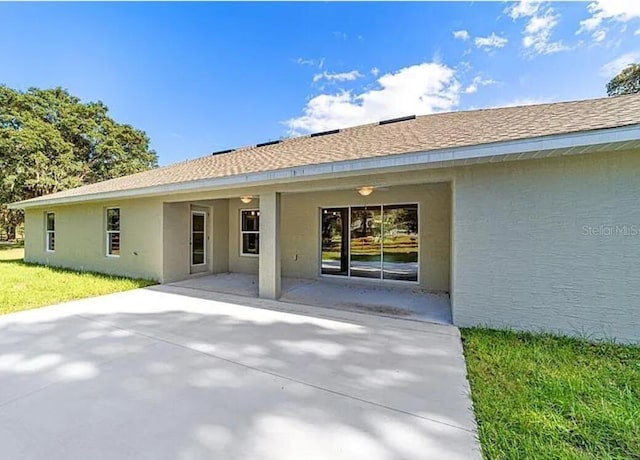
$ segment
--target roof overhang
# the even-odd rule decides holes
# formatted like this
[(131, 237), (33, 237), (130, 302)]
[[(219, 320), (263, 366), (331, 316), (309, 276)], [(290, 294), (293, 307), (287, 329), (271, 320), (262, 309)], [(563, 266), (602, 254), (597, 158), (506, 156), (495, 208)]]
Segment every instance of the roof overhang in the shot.
[(275, 170), (184, 182), (134, 189), (98, 193), (48, 199), (45, 197), (9, 204), (10, 209), (23, 209), (35, 207), (130, 198), (142, 198), (179, 193), (208, 191), (247, 186), (255, 186), (315, 180), (330, 177), (356, 176), (381, 172), (450, 167), (477, 164), (562, 156), (640, 148), (640, 124), (622, 127), (533, 138), (488, 144), (399, 154), (295, 167)]

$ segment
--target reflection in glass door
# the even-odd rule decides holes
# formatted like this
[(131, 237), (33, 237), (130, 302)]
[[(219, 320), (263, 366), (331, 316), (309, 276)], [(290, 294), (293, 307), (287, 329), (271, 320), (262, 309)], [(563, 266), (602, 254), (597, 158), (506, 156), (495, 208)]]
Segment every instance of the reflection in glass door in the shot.
[(418, 282), (419, 249), (418, 204), (403, 204), (401, 205), (388, 205), (333, 208), (322, 209), (322, 255), (321, 270), (322, 274)]
[(381, 257), (382, 253), (381, 249), (381, 208), (377, 206), (375, 207), (352, 207), (351, 210), (350, 260), (350, 270), (351, 276), (370, 278), (381, 278)]
[(383, 210), (383, 229), (384, 233), (382, 245), (383, 249), (383, 278), (393, 280), (418, 281), (418, 214), (417, 205), (394, 205), (390, 206), (384, 205)]

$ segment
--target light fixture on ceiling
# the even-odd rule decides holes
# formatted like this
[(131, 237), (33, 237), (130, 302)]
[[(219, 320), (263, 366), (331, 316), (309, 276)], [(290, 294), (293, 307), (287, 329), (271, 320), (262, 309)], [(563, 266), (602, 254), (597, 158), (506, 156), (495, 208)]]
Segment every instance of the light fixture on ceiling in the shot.
[(251, 203), (251, 202), (253, 198), (252, 196), (241, 196), (240, 199), (242, 203), (247, 204)]
[(372, 186), (363, 186), (357, 189), (357, 190), (360, 195), (365, 197), (370, 195), (373, 193), (374, 189), (374, 187)]

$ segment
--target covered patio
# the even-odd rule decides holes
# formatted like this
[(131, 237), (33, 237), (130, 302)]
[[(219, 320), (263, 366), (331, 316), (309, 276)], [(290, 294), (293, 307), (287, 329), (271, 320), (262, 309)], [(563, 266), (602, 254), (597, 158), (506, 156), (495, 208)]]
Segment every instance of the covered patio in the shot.
[[(424, 173), (410, 179), (407, 175), (387, 174), (357, 180), (345, 179), (299, 184), (284, 184), (272, 189), (248, 188), (240, 192), (223, 191), (176, 197), (176, 201), (163, 203), (163, 283), (202, 292), (224, 293), (334, 309), (356, 311), (391, 317), (442, 324), (452, 324), (450, 294), (451, 252), (451, 183), (441, 176), (426, 178)], [(358, 187), (362, 183), (381, 184), (374, 187)]]
[[(430, 292), (417, 286), (412, 286), (376, 283), (363, 280), (334, 280), (326, 278), (304, 279), (283, 277), (280, 301), (298, 304), (363, 312), (412, 320), (443, 324), (452, 324), (450, 300), (448, 294)], [(195, 290), (255, 297), (259, 297), (259, 283), (257, 274), (239, 273), (221, 273), (222, 274), (196, 276), (186, 280), (170, 283), (170, 285)]]

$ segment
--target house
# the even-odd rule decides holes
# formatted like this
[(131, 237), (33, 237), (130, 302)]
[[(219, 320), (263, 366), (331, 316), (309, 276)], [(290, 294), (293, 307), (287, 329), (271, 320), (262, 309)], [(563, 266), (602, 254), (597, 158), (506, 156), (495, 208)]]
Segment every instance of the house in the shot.
[(624, 342), (640, 342), (640, 94), (601, 99), (413, 116), (214, 153), (209, 156), (12, 204), (26, 211), (26, 261), (152, 279), (165, 283), (185, 279), (197, 273), (258, 273), (260, 297), (278, 299), (282, 277), (357, 279), (450, 293), (453, 324), (461, 326), (482, 325), (614, 339)]

